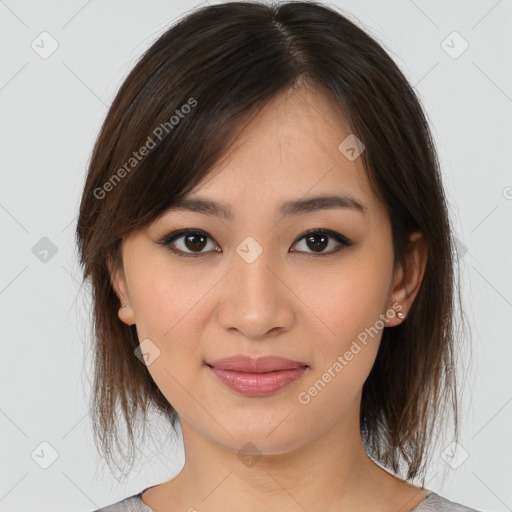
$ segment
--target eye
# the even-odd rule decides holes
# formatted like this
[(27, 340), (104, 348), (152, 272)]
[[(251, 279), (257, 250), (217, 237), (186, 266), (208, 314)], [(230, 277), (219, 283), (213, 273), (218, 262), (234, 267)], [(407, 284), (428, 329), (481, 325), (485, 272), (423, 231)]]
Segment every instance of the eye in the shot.
[[(201, 230), (191, 229), (184, 229), (169, 234), (160, 241), (158, 243), (164, 246), (171, 252), (181, 257), (200, 257), (212, 251), (203, 251), (211, 238), (209, 234)], [(294, 244), (294, 245), (304, 242), (305, 246), (313, 250), (313, 252), (308, 254), (307, 251), (291, 251), (294, 252), (306, 252), (306, 256), (327, 256), (338, 252), (345, 247), (352, 245), (352, 242), (344, 236), (334, 231), (323, 229), (315, 229), (307, 232), (300, 237)], [(335, 240), (334, 248), (327, 252), (324, 252), (332, 240)], [(214, 252), (222, 252), (214, 248)]]
[[(199, 230), (186, 229), (174, 232), (168, 235), (162, 240), (159, 243), (163, 245), (171, 252), (183, 257), (194, 257), (201, 256), (206, 253), (197, 252), (202, 250), (207, 244), (207, 240), (211, 238), (206, 232)], [(179, 241), (176, 245), (182, 246), (177, 248), (172, 245)], [(186, 252), (187, 249), (193, 251), (190, 253)]]
[[(327, 256), (338, 252), (344, 248), (352, 245), (352, 242), (344, 236), (334, 231), (323, 229), (317, 229), (309, 231), (300, 237), (296, 243), (305, 242), (304, 245), (308, 248), (312, 248), (313, 252), (305, 255), (309, 256)], [(329, 239), (333, 239), (335, 242), (335, 248), (327, 252), (323, 252), (326, 247), (329, 246)]]

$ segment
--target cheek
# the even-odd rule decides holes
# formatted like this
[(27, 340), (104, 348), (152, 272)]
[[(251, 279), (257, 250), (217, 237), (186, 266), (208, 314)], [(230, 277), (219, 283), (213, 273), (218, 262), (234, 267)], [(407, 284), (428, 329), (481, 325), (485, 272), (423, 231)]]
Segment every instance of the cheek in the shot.
[(151, 278), (141, 284), (137, 294), (137, 329), (140, 341), (149, 338), (156, 348), (154, 349), (158, 355), (147, 367), (152, 379), (170, 404), (181, 413), (190, 409), (190, 396), (186, 391), (194, 389), (194, 380), (203, 367), (203, 356), (201, 344), (202, 336), (202, 328), (198, 314), (201, 308), (201, 298), (204, 294), (202, 287), (198, 289), (197, 282), (188, 283), (186, 279), (175, 276), (162, 277), (157, 268), (153, 269), (160, 279)]
[(361, 332), (374, 325), (386, 307), (389, 287), (392, 277), (392, 263), (388, 258), (384, 257), (379, 260), (370, 253), (365, 255), (361, 253), (356, 256), (339, 268), (336, 275), (325, 281), (320, 294), (316, 295), (315, 304), (321, 318), (325, 318), (333, 338), (343, 345), (356, 337)]
[(392, 277), (392, 259), (390, 254), (382, 254), (378, 259), (375, 255), (380, 253), (373, 250), (359, 251), (349, 258), (332, 273), (326, 279), (322, 279), (313, 299), (315, 315), (325, 321), (326, 329), (322, 329), (323, 334), (317, 338), (319, 342), (315, 351), (315, 369), (308, 383), (321, 390), (323, 396), (318, 402), (334, 400), (350, 400), (356, 396), (371, 370), (377, 354), (384, 324), (380, 316), (385, 311), (388, 290)]
[[(197, 373), (198, 367), (202, 365), (201, 336), (205, 292), (215, 284), (198, 283), (196, 272), (177, 271), (177, 266), (170, 265), (168, 255), (138, 255), (129, 269), (130, 295), (136, 318), (138, 336), (140, 341), (148, 339), (155, 345), (151, 346), (157, 355), (148, 366), (148, 370), (153, 378), (168, 400), (183, 393), (183, 386), (187, 387), (187, 379)], [(138, 262), (151, 262), (140, 266)]]
[(324, 310), (332, 320), (329, 325), (330, 330), (322, 336), (315, 351), (315, 364), (309, 377), (299, 391), (297, 397), (298, 409), (305, 413), (303, 420), (311, 429), (315, 429), (314, 418), (322, 417), (325, 424), (332, 424), (349, 411), (357, 398), (373, 366), (378, 352), (381, 335), (381, 330), (374, 327), (380, 313), (380, 294), (371, 294), (368, 289), (361, 288), (362, 280), (357, 283), (350, 281), (336, 288), (330, 296), (330, 301)]
[(176, 335), (183, 329), (182, 325), (190, 322), (189, 315), (193, 314), (194, 306), (200, 301), (205, 289), (204, 283), (199, 283), (197, 279), (197, 269), (195, 273), (192, 265), (187, 268), (172, 263), (170, 256), (160, 248), (154, 249), (148, 249), (144, 248), (133, 254), (127, 272), (130, 285), (130, 296), (137, 321), (137, 327), (141, 329), (146, 337), (153, 337), (165, 344), (169, 340), (173, 339), (179, 344), (181, 337)]

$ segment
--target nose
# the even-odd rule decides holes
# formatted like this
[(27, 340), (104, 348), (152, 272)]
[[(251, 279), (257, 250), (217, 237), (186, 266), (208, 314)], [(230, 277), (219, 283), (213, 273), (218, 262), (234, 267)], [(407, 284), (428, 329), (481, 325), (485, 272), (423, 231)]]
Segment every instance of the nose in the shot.
[(218, 320), (222, 328), (228, 332), (250, 340), (260, 341), (277, 336), (291, 329), (292, 325), (295, 320), (294, 304), (297, 300), (286, 282), (288, 280), (283, 266), (271, 260), (270, 251), (264, 251), (253, 261), (244, 259), (237, 254), (233, 259), (233, 269), (225, 276), (219, 300)]

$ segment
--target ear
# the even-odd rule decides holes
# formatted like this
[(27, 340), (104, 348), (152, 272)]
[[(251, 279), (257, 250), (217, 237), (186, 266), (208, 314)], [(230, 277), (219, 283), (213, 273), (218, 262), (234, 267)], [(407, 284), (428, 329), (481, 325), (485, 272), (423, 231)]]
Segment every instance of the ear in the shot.
[(419, 290), (425, 271), (428, 255), (428, 246), (423, 233), (417, 231), (410, 234), (408, 252), (406, 256), (406, 264), (404, 269), (400, 264), (395, 270), (392, 288), (390, 295), (390, 300), (388, 307), (395, 311), (400, 311), (403, 315), (402, 319), (397, 314), (387, 321), (385, 325), (389, 327), (400, 324), (406, 317)]
[(107, 260), (107, 266), (109, 270), (112, 286), (120, 302), (118, 313), (120, 320), (126, 324), (131, 325), (135, 324), (135, 316), (129, 296), (127, 283), (122, 263), (118, 266), (113, 265), (112, 260)]

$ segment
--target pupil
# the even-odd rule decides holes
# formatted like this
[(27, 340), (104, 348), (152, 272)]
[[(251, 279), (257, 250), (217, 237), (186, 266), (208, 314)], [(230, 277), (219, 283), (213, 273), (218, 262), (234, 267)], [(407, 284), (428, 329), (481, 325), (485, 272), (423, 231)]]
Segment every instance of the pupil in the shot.
[[(316, 235), (311, 235), (306, 239), (308, 243), (308, 245), (311, 241), (312, 243), (313, 247), (309, 247), (314, 250), (319, 249), (318, 253), (319, 252), (321, 252), (327, 245), (327, 236), (322, 234), (318, 234)], [(313, 241), (316, 239), (321, 239), (323, 240), (319, 243), (314, 243)]]
[[(185, 243), (188, 249), (192, 250), (196, 250), (200, 251), (201, 250), (205, 247), (206, 243), (206, 239), (207, 238), (202, 235), (198, 234), (191, 234), (185, 237)], [(199, 244), (195, 243), (194, 245), (194, 240), (198, 240), (196, 239), (200, 239), (202, 240)]]

